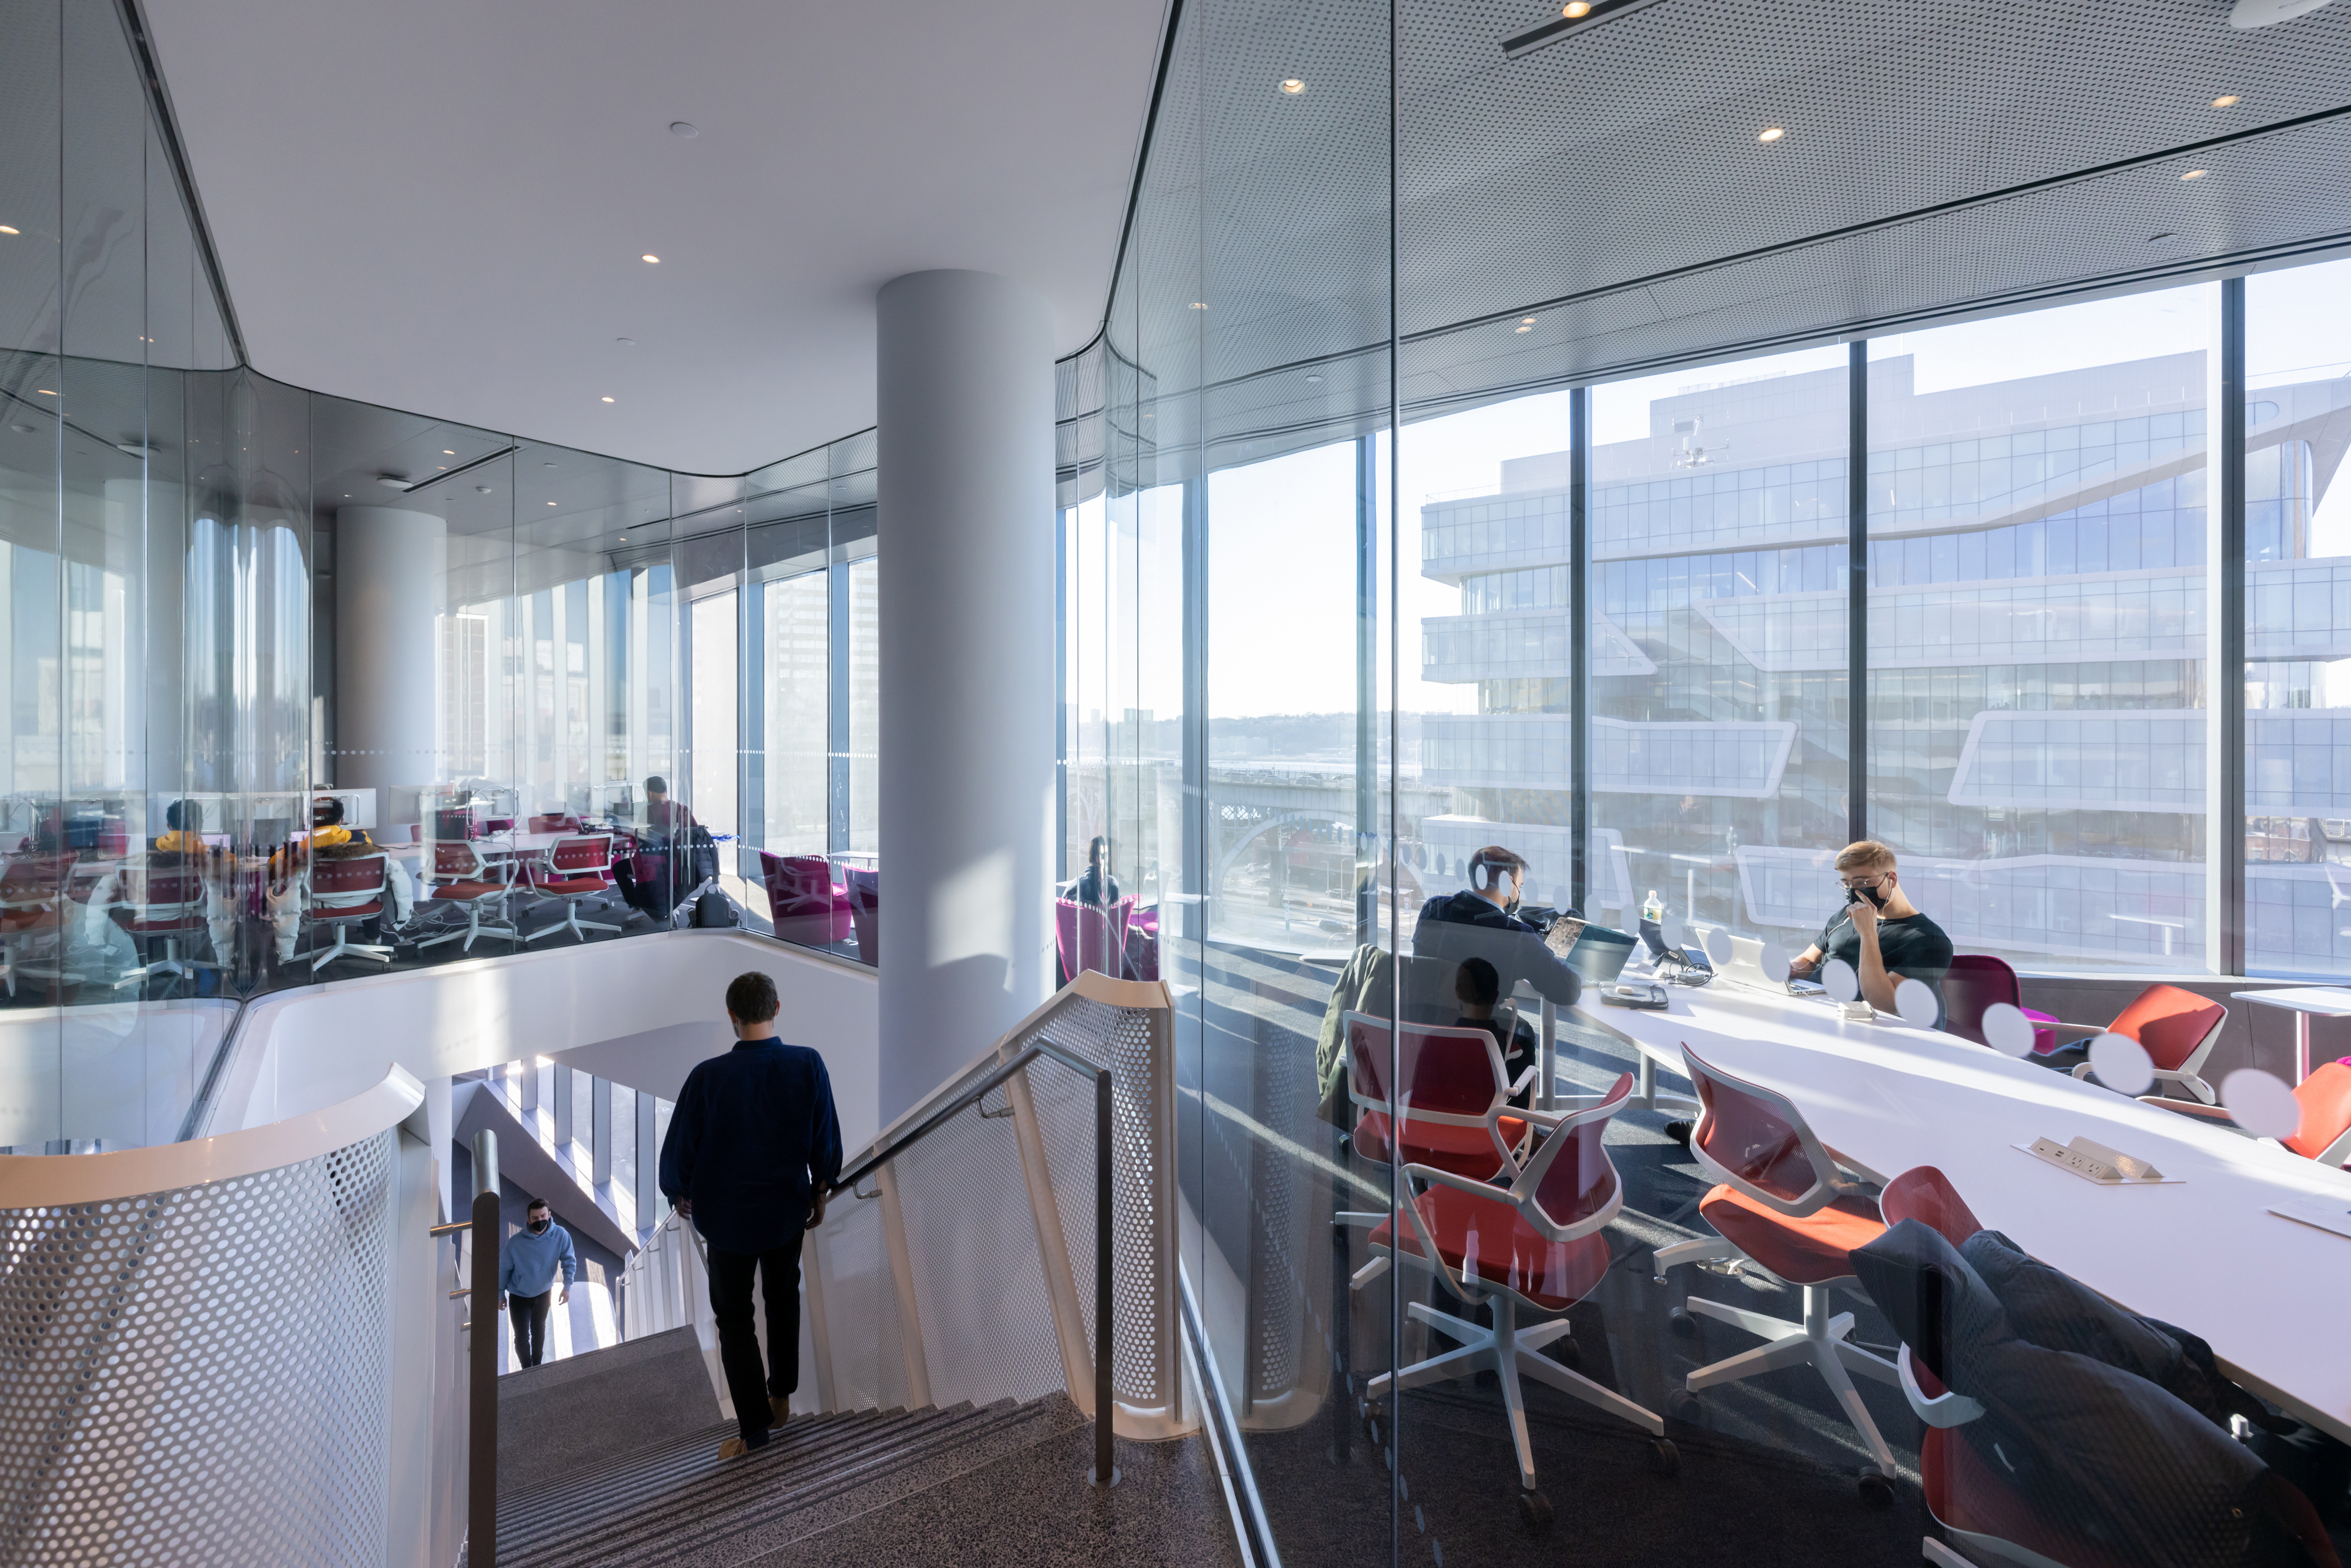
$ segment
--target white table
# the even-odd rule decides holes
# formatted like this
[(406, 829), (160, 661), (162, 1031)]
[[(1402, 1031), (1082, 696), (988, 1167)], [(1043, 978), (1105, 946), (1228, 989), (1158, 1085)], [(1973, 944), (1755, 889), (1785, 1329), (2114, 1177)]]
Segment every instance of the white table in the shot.
[(2294, 1083), (2299, 1083), (2311, 1073), (2311, 1019), (2314, 1016), (2334, 1018), (2351, 1017), (2351, 989), (2323, 987), (2307, 987), (2231, 993), (2231, 998), (2289, 1010), (2294, 1016), (2296, 1045)]
[[(1591, 989), (1576, 1006), (1582, 1020), (1635, 1047), (1650, 1084), (1658, 1065), (1678, 1073), (1683, 1043), (1725, 1071), (1782, 1092), (1796, 1103), (1823, 1142), (1855, 1163), (1887, 1177), (1921, 1164), (1938, 1166), (1984, 1224), (2119, 1302), (2206, 1337), (2229, 1375), (2313, 1425), (2351, 1442), (2351, 1349), (2340, 1333), (2338, 1303), (2351, 1281), (2351, 1240), (2267, 1212), (2273, 1202), (2314, 1195), (2351, 1203), (2351, 1176), (2217, 1126), (2161, 1110), (1949, 1035), (1894, 1021), (1844, 1022), (1833, 1006), (1716, 984), (1697, 991), (1670, 987), (1668, 1011), (1605, 1008)], [(2043, 1135), (2063, 1144), (2080, 1134), (2150, 1161), (2179, 1185), (2101, 1188), (2014, 1147)]]

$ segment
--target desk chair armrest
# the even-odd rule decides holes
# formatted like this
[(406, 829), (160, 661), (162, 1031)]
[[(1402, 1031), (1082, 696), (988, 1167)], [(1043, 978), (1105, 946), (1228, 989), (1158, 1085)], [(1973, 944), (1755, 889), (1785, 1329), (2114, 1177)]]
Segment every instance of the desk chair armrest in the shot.
[(1839, 1196), (1872, 1197), (1887, 1185), (1890, 1178), (1877, 1172), (1843, 1152), (1824, 1144), (1823, 1147), (1837, 1165), (1860, 1179), (1855, 1183), (1840, 1182), (1836, 1184)]
[(1516, 1080), (1510, 1083), (1505, 1096), (1506, 1099), (1515, 1096), (1527, 1089), (1528, 1085), (1534, 1081), (1541, 1070), (1541, 1063), (1537, 1062), (1525, 1068)]
[(2081, 1038), (2094, 1037), (2108, 1030), (2108, 1024), (2093, 1025), (2064, 1020), (2050, 1020), (2033, 1019), (2034, 1028), (2051, 1031), (2061, 1044)]
[(1940, 1429), (1955, 1428), (1980, 1417), (1986, 1412), (1980, 1403), (1953, 1391), (1933, 1398), (1927, 1396), (1916, 1379), (1910, 1348), (1906, 1344), (1900, 1346), (1897, 1358), (1898, 1385), (1914, 1413), (1928, 1426)]
[(2328, 1167), (2339, 1169), (2351, 1160), (2351, 1129), (2347, 1129), (2316, 1156), (2316, 1162)]
[(1447, 1186), (1470, 1195), (1506, 1204), (1510, 1201), (1509, 1189), (1494, 1186), (1489, 1182), (1423, 1165), (1412, 1164), (1405, 1167), (1405, 1174), (1432, 1185)]

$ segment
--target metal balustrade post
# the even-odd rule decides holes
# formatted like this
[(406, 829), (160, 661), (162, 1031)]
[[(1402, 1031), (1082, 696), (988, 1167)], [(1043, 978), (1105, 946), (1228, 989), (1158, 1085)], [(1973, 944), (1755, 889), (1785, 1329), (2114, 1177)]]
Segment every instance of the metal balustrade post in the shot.
[(1095, 1463), (1087, 1479), (1094, 1485), (1105, 1487), (1116, 1485), (1120, 1478), (1113, 1461), (1114, 1282), (1113, 1222), (1114, 1169), (1113, 1074), (1106, 1067), (1097, 1071), (1095, 1081), (1096, 1197), (1095, 1387)]
[(536, 1112), (539, 1104), (539, 1070), (538, 1057), (527, 1057), (520, 1063), (517, 1103), (528, 1124), (529, 1113)]
[(496, 1136), (486, 1128), (474, 1136), (473, 1159), (475, 1189), (471, 1216), (471, 1241), (468, 1444), (468, 1562), (472, 1568), (494, 1568), (496, 1552), (497, 1477), (497, 1354), (502, 1323), (497, 1303), (502, 1222)]
[(590, 1115), (592, 1143), (591, 1162), (591, 1182), (595, 1186), (604, 1187), (611, 1181), (613, 1170), (613, 1084), (600, 1077), (591, 1077), (590, 1083)]

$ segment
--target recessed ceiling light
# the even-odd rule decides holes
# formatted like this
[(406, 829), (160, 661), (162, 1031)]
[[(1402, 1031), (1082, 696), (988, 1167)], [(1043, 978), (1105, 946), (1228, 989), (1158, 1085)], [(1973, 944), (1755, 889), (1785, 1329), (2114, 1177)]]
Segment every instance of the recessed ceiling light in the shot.
[(1521, 323), (1513, 328), (1515, 333), (1525, 333), (1531, 331), (1531, 325), (1527, 323)]
[(2176, 231), (2165, 231), (2148, 236), (2144, 243), (2152, 244), (2171, 238), (2176, 237)]
[(21, 234), (18, 229), (11, 225), (0, 225), (0, 235), (16, 235)]
[(558, 465), (555, 461), (543, 461), (542, 466), (548, 468), (552, 468)]
[(22, 423), (12, 424), (11, 429), (17, 434), (34, 434), (36, 427), (31, 424)]
[(1766, 143), (1774, 142), (1783, 138), (1785, 134), (1784, 129), (1780, 127), (1770, 127), (1759, 133), (1757, 140), (1761, 142)]
[(2226, 109), (2235, 107), (2241, 100), (2241, 96), (2236, 94), (2224, 94), (2211, 100), (2211, 107), (2218, 109)]
[(453, 449), (443, 449), (443, 455), (455, 455)]
[(2196, 169), (2182, 173), (2180, 177), (2183, 181), (2191, 181), (2203, 178), (2208, 174), (2209, 171), (2201, 169)]
[(37, 394), (40, 395), (54, 396), (57, 395), (53, 390), (47, 389), (36, 389)]
[(1301, 78), (1291, 78), (1283, 79), (1279, 85), (1279, 89), (1286, 95), (1294, 96), (1303, 93), (1306, 85)]
[(475, 487), (477, 494), (487, 495), (492, 493), (492, 487), (486, 485), (478, 485)]
[(1310, 374), (1304, 379), (1309, 385), (1319, 385), (1322, 383), (1324, 378), (1318, 374)]
[(546, 503), (549, 507), (553, 507), (558, 504), (556, 501), (550, 500)]
[(1593, 7), (1588, 0), (1570, 0), (1570, 3), (1562, 6), (1562, 16), (1570, 19), (1580, 18), (1589, 14)]
[(636, 340), (629, 337), (620, 337), (615, 340), (616, 344), (622, 346), (634, 346)]
[(1188, 308), (1195, 310), (1205, 310), (1209, 308), (1207, 303), (1196, 301), (1190, 303)]
[(600, 400), (606, 403), (611, 403), (615, 402), (614, 398), (611, 396), (604, 396)]
[(672, 134), (682, 139), (695, 139), (700, 133), (698, 128), (690, 122), (682, 120), (671, 122), (668, 129)]
[(658, 264), (661, 258), (657, 255), (647, 253), (642, 256), (641, 259), (644, 262), (650, 264)]

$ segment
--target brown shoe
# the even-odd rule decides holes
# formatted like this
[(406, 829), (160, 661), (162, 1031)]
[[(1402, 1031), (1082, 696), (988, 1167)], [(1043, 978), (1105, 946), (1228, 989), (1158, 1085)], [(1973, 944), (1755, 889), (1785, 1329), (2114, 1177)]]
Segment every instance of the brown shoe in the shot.
[(718, 1449), (719, 1457), (723, 1459), (729, 1459), (744, 1456), (747, 1451), (747, 1447), (744, 1439), (738, 1436), (723, 1440)]
[(771, 1396), (771, 1412), (770, 1431), (780, 1429), (786, 1425), (789, 1417), (789, 1396)]

